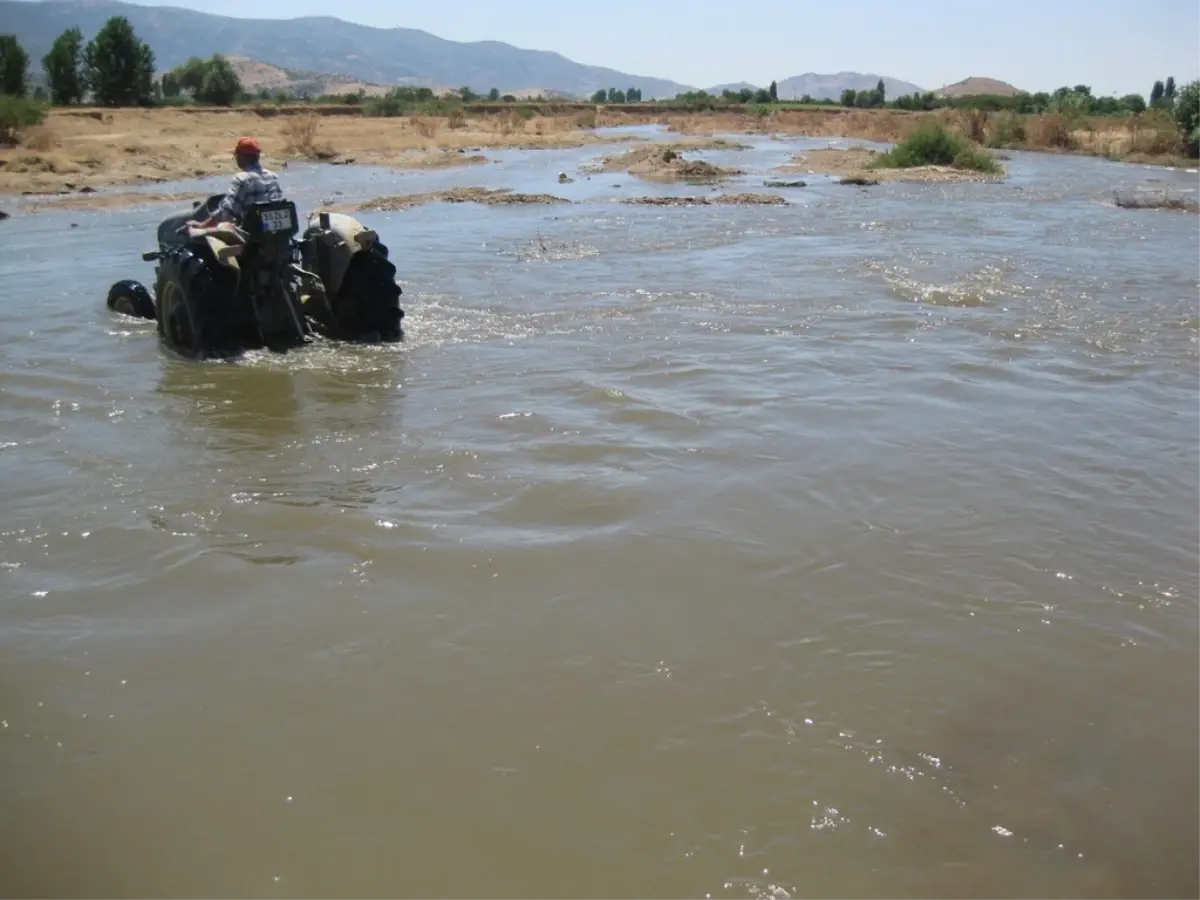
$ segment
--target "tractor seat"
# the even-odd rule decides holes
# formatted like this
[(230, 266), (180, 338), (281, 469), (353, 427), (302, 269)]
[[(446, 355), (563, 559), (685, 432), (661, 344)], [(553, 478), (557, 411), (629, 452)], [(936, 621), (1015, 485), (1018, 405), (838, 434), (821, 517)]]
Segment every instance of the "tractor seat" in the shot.
[(204, 238), (217, 261), (234, 268), (238, 268), (237, 258), (245, 248), (248, 235), (231, 222), (222, 222), (210, 228), (188, 228), (188, 238)]

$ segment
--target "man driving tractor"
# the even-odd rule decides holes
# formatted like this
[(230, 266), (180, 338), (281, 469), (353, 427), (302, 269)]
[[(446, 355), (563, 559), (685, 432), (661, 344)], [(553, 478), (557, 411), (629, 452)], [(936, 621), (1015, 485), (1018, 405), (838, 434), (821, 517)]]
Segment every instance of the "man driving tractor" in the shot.
[(253, 204), (283, 200), (284, 196), (276, 174), (264, 168), (260, 163), (261, 145), (254, 137), (242, 137), (234, 147), (234, 156), (240, 171), (233, 179), (232, 185), (215, 212), (208, 219), (187, 223), (193, 228), (210, 228), (222, 222), (240, 223), (247, 207)]

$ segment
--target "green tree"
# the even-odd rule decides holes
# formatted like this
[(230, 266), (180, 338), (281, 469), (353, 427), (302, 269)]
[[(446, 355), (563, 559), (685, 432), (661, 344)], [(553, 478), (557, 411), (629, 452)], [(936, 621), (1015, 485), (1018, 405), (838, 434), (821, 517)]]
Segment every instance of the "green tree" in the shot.
[(847, 107), (853, 107), (856, 105), (857, 93), (854, 89), (845, 89), (842, 93), (840, 101), (842, 106)]
[(622, 104), (626, 102), (626, 96), (623, 90), (616, 90), (614, 96), (614, 103)]
[(1164, 104), (1169, 107), (1173, 104), (1176, 96), (1176, 86), (1174, 76), (1169, 76), (1166, 81), (1163, 96)]
[(875, 91), (876, 105), (883, 106), (886, 102), (886, 88), (883, 79), (879, 78)]
[(227, 59), (219, 55), (214, 55), (208, 62), (199, 90), (195, 95), (196, 99), (203, 103), (222, 106), (232, 106), (243, 92), (243, 87), (237, 74)]
[(593, 103), (599, 104), (607, 101), (607, 91), (604, 89), (598, 89), (593, 95), (591, 99)]
[(220, 106), (232, 106), (243, 93), (243, 87), (239, 77), (227, 59), (218, 53), (206, 60), (194, 56), (164, 75), (162, 81), (162, 96), (176, 97), (186, 90), (197, 102)]
[(1131, 113), (1136, 114), (1143, 113), (1146, 109), (1146, 99), (1139, 94), (1130, 94), (1120, 98), (1120, 105)]
[(1192, 81), (1183, 87), (1176, 98), (1173, 114), (1188, 156), (1195, 158), (1200, 157), (1200, 81)]
[[(174, 71), (171, 71), (163, 74), (161, 81), (161, 91), (164, 97), (168, 99), (178, 97), (182, 92), (182, 87), (179, 82), (178, 78)], [(264, 97), (261, 99), (268, 99), (270, 94), (264, 90), (262, 93), (267, 93), (268, 97)]]
[(753, 100), (754, 102), (760, 104), (768, 104), (772, 102), (769, 90), (765, 89), (759, 89), (754, 93)]
[(122, 16), (111, 17), (86, 48), (84, 56), (87, 85), (91, 88), (97, 103), (109, 107), (150, 103), (151, 98), (154, 66), (154, 55), (148, 44), (138, 39), (128, 19)]
[(770, 100), (772, 102), (778, 102), (778, 87), (776, 81), (772, 80), (768, 89)]
[(51, 49), (41, 61), (47, 77), (53, 103), (57, 105), (68, 105), (80, 102), (83, 98), (85, 87), (83, 77), (83, 36), (80, 28), (74, 27), (63, 32), (55, 41)]
[(28, 67), (28, 56), (13, 34), (1, 34), (0, 39), (0, 93), (15, 97), (24, 97), (26, 93), (26, 75)]
[(171, 71), (182, 92), (186, 91), (195, 96), (202, 90), (204, 82), (209, 66), (209, 62), (198, 57), (192, 56), (185, 62)]
[(1156, 108), (1160, 105), (1165, 92), (1165, 88), (1162, 81), (1155, 81), (1150, 94), (1149, 102), (1150, 108)]
[(498, 102), (500, 99), (500, 91), (494, 87), (489, 90), (488, 97), (489, 102)]

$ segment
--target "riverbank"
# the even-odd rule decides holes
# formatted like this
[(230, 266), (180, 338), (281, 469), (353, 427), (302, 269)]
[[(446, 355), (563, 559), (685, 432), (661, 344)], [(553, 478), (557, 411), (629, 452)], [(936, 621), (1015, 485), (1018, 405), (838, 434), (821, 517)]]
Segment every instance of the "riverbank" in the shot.
[(1177, 156), (1177, 137), (1158, 116), (1068, 121), (1056, 116), (1021, 116), (957, 110), (918, 113), (894, 110), (792, 109), (759, 116), (743, 112), (659, 112), (653, 107), (598, 108), (561, 105), (504, 110), (467, 108), (467, 113), (438, 117), (368, 118), (343, 107), (302, 108), (213, 110), (191, 108), (52, 111), (42, 125), (27, 129), (17, 147), (0, 148), (0, 195), (76, 194), (83, 191), (229, 174), (231, 145), (242, 134), (255, 134), (263, 142), (268, 164), (279, 168), (296, 161), (383, 165), (401, 169), (443, 168), (487, 164), (489, 149), (562, 149), (615, 140), (595, 130), (606, 126), (660, 124), (678, 136), (678, 143), (697, 149), (712, 147), (716, 135), (743, 133), (779, 137), (831, 137), (896, 143), (932, 116), (982, 146), (1099, 156), (1136, 163), (1193, 167), (1197, 162)]
[[(734, 132), (786, 136), (831, 137), (892, 143), (907, 137), (923, 120), (935, 119), (979, 145), (993, 149), (1096, 156), (1129, 163), (1195, 168), (1198, 161), (1183, 157), (1175, 124), (1162, 114), (1148, 114), (1138, 117), (1095, 117), (1070, 120), (1058, 115), (1027, 116), (1004, 112), (944, 109), (933, 112), (823, 109), (819, 110), (780, 110), (763, 117), (737, 112), (671, 115), (660, 119), (674, 133), (697, 136)], [(611, 124), (626, 124), (625, 115), (612, 116)]]
[(266, 163), (273, 168), (301, 161), (384, 165), (402, 169), (443, 168), (487, 163), (485, 149), (558, 149), (614, 140), (594, 132), (595, 116), (426, 117), (382, 118), (324, 114), (318, 109), (286, 115), (260, 116), (250, 110), (208, 111), (181, 109), (54, 110), (41, 125), (26, 130), (18, 147), (0, 148), (0, 195), (45, 194), (173, 181), (231, 173), (231, 148), (238, 137), (249, 133), (261, 139)]

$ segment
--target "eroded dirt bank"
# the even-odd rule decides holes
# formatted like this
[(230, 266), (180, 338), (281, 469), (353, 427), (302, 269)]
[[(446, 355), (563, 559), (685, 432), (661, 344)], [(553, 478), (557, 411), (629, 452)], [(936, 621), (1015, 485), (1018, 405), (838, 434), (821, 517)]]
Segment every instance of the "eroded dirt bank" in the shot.
[(986, 173), (936, 165), (902, 168), (872, 168), (870, 164), (878, 158), (879, 150), (862, 147), (849, 147), (808, 150), (794, 155), (791, 163), (776, 167), (775, 172), (790, 174), (821, 174), (838, 176), (848, 183), (858, 184), (888, 181), (920, 182), (997, 181), (1005, 178), (1005, 172)]

